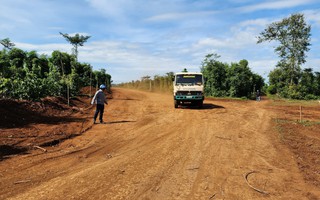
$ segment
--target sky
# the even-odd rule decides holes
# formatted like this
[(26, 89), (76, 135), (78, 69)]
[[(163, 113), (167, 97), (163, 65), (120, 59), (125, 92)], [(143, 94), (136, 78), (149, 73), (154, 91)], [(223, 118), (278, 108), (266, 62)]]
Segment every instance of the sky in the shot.
[(85, 44), (79, 48), (78, 62), (90, 64), (94, 70), (105, 69), (112, 77), (113, 83), (129, 82), (133, 80), (139, 80), (144, 76), (164, 75), (169, 72), (178, 72), (186, 68), (190, 71), (199, 72), (202, 62), (207, 54), (214, 53), (220, 55), (219, 61), (230, 64), (244, 59), (248, 60), (250, 69), (267, 80), (269, 72), (275, 68), (276, 64), (280, 59), (273, 49), (277, 46), (276, 42), (265, 42), (257, 45), (257, 37), (271, 23), (280, 21), (284, 18), (296, 13), (304, 14), (307, 24), (311, 25), (311, 44), (310, 49), (307, 53), (307, 61), (303, 67), (313, 68), (314, 71), (320, 72), (320, 0), (314, 0), (27, 0), (0, 0), (0, 39), (8, 38), (19, 48), (25, 51), (35, 50), (39, 55), (44, 54), (48, 56), (55, 50), (72, 53), (72, 46), (59, 33), (65, 33), (72, 35), (79, 33), (80, 35), (91, 36)]

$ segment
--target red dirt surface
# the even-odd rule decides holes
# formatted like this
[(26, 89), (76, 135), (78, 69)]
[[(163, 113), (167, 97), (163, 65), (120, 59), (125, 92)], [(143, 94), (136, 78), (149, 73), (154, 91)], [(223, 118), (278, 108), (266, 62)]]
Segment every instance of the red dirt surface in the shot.
[[(67, 106), (65, 100), (60, 98), (46, 98), (36, 103), (24, 101), (0, 100), (0, 199), (313, 199), (320, 199), (320, 104), (307, 105), (302, 107), (302, 119), (300, 123), (300, 109), (299, 105), (269, 100), (259, 102), (216, 99), (205, 99), (204, 108), (184, 107), (174, 110), (172, 95), (151, 93), (115, 88), (109, 96), (109, 103), (106, 107), (104, 118), (107, 124), (92, 125), (94, 107), (90, 105), (90, 98), (85, 95), (71, 100), (71, 106)], [(87, 87), (82, 93), (90, 94)]]

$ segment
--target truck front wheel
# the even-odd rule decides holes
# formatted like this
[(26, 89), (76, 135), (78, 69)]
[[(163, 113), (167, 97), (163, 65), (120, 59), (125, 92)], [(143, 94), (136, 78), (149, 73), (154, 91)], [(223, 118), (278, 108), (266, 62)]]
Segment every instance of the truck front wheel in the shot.
[(199, 108), (202, 108), (203, 106), (203, 101), (200, 101), (198, 104)]
[(177, 100), (174, 100), (174, 107), (177, 108), (178, 108), (179, 103), (178, 102)]

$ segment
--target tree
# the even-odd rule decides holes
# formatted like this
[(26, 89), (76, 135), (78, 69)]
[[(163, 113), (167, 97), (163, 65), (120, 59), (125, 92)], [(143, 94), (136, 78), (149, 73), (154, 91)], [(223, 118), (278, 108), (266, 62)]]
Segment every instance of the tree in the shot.
[(74, 49), (75, 56), (76, 58), (76, 62), (78, 59), (78, 46), (83, 46), (84, 43), (88, 41), (87, 40), (92, 36), (87, 36), (79, 35), (78, 33), (73, 36), (67, 35), (69, 34), (64, 34), (60, 32), (60, 33), (69, 43), (73, 45)]
[(320, 96), (320, 72), (315, 72), (315, 77), (314, 84), (315, 92), (314, 90), (315, 95)]
[(280, 42), (279, 46), (275, 48), (275, 52), (279, 55), (281, 59), (278, 64), (279, 67), (288, 67), (283, 69), (283, 73), (287, 73), (290, 77), (288, 85), (298, 84), (293, 82), (300, 73), (300, 65), (306, 62), (306, 52), (309, 51), (310, 41), (310, 36), (311, 26), (306, 24), (303, 14), (294, 14), (287, 18), (285, 18), (279, 22), (275, 22), (268, 26), (264, 31), (259, 34), (257, 43), (261, 43), (265, 41), (269, 41), (269, 42), (274, 40)]
[(35, 66), (38, 66), (38, 61), (39, 59), (37, 54), (36, 51), (31, 51), (26, 53), (25, 61), (25, 65), (29, 70), (33, 70), (31, 69)]
[(26, 54), (23, 50), (16, 48), (11, 49), (8, 53), (8, 57), (10, 60), (10, 65), (13, 66), (17, 67), (18, 68), (23, 68), (25, 57), (26, 59)]
[(100, 69), (100, 71), (94, 71), (93, 73), (95, 78), (94, 83), (97, 87), (101, 84), (105, 84), (107, 88), (107, 91), (110, 91), (111, 81), (111, 75), (107, 74), (105, 69)]
[(74, 61), (74, 57), (66, 53), (62, 52), (56, 50), (52, 52), (50, 60), (58, 69), (61, 75), (70, 74), (72, 70), (72, 64), (70, 64)]
[[(64, 95), (68, 100), (69, 105), (69, 97), (73, 95), (79, 94), (80, 89), (84, 86), (91, 85), (92, 66), (88, 64), (82, 64), (75, 61), (75, 57), (72, 55), (58, 51), (53, 51), (51, 57), (47, 57), (46, 55), (38, 55), (36, 51), (26, 52), (17, 48), (13, 48), (9, 50), (4, 49), (0, 51), (0, 98), (13, 98), (20, 99), (39, 100), (46, 96), (57, 96)], [(96, 78), (96, 82), (103, 83), (107, 85), (110, 91), (111, 77), (105, 70), (101, 70), (97, 75), (93, 74)]]
[(202, 61), (201, 72), (203, 73), (205, 80), (206, 78), (205, 85), (205, 91), (206, 95), (213, 96), (226, 96), (226, 82), (227, 70), (228, 66), (225, 64), (217, 60), (220, 56), (216, 54), (207, 54), (205, 58), (203, 62)]
[(205, 86), (204, 90), (206, 95), (208, 96), (223, 97), (227, 96), (234, 97), (246, 97), (251, 98), (253, 94), (256, 90), (261, 90), (264, 84), (263, 78), (259, 75), (252, 72), (249, 67), (249, 62), (243, 59), (237, 63), (231, 63), (231, 65), (226, 64), (221, 62), (217, 60), (220, 56), (216, 54), (208, 54), (202, 63), (201, 70), (205, 79)]
[(228, 69), (227, 76), (227, 82), (229, 90), (228, 94), (232, 97), (250, 97), (252, 92), (253, 92), (253, 88), (255, 84), (253, 81), (254, 81), (254, 76), (249, 67), (248, 66), (248, 61), (244, 60), (242, 60), (238, 63), (232, 63), (230, 68)]
[(5, 48), (9, 50), (11, 50), (15, 45), (15, 44), (11, 42), (9, 38), (4, 38), (6, 39), (2, 39), (0, 42), (4, 47)]
[(314, 94), (316, 88), (314, 88), (315, 84), (314, 85), (315, 76), (314, 76), (312, 68), (308, 68), (304, 69), (301, 75), (301, 78), (299, 84), (301, 88), (300, 90), (302, 91), (304, 95), (313, 94)]
[(46, 73), (46, 77), (47, 78), (43, 79), (43, 96), (60, 96), (63, 89), (63, 86), (60, 81), (62, 79), (60, 74), (56, 66), (55, 66), (51, 63), (49, 63), (48, 68), (49, 66), (49, 71), (50, 72)]
[(63, 53), (59, 51), (54, 51), (52, 54), (51, 62), (56, 66), (59, 72), (61, 72), (61, 84), (67, 86), (61, 89), (67, 89), (61, 93), (65, 94), (68, 101), (68, 105), (70, 105), (70, 101), (69, 103), (70, 97), (70, 89), (72, 86), (73, 81), (72, 80), (72, 65), (73, 57), (66, 53)]
[(0, 51), (0, 75), (5, 78), (7, 78), (11, 77), (12, 74), (10, 68), (11, 64), (10, 66), (10, 60), (6, 51), (4, 50), (2, 51)]

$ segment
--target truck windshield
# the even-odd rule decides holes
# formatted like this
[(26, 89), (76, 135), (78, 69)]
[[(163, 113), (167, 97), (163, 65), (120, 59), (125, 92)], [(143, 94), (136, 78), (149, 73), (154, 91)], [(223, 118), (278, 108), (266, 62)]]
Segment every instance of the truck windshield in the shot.
[(202, 75), (198, 74), (181, 74), (176, 76), (176, 85), (181, 84), (187, 84), (198, 85), (202, 85)]

